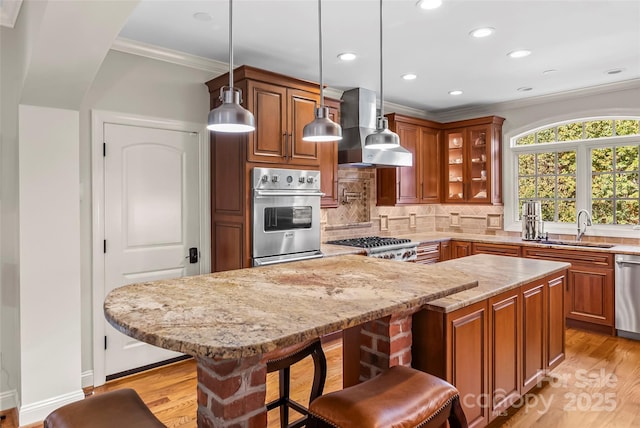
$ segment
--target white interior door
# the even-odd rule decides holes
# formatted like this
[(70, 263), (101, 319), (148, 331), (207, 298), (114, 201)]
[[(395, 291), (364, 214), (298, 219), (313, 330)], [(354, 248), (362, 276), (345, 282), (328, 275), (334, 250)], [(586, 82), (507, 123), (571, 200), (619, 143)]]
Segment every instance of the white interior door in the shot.
[[(189, 259), (189, 248), (197, 248), (199, 257), (199, 181), (198, 136), (187, 132), (104, 123), (104, 136), (106, 144), (104, 161), (105, 227), (105, 296), (113, 289), (126, 284), (200, 274), (200, 263)], [(176, 357), (180, 354), (143, 343), (120, 333), (105, 321), (106, 348), (105, 353), (105, 376), (130, 370)]]

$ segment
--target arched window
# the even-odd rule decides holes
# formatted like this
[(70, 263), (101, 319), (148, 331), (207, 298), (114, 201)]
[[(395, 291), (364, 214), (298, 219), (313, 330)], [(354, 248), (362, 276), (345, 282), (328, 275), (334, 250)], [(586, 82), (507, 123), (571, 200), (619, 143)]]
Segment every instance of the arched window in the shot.
[(584, 208), (591, 212), (594, 225), (640, 225), (639, 159), (640, 155), (640, 117), (595, 117), (561, 122), (543, 126), (512, 137), (505, 161), (511, 162), (516, 176), (510, 200), (518, 207), (511, 206), (504, 214), (513, 216), (511, 222), (519, 222), (522, 202), (526, 200), (541, 201), (543, 221), (557, 223), (575, 223), (577, 210)]

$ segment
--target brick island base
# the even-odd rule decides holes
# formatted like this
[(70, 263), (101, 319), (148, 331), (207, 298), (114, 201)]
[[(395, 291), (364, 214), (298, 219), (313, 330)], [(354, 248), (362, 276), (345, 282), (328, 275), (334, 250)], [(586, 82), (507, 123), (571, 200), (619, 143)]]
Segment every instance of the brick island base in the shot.
[(214, 360), (202, 357), (197, 357), (197, 397), (198, 401), (197, 424), (198, 428), (264, 428), (267, 424), (267, 419), (265, 403), (266, 397), (266, 364), (259, 355), (237, 360)]
[[(198, 427), (207, 428), (264, 428), (268, 424), (265, 404), (266, 396), (266, 359), (263, 355), (236, 360), (214, 360), (197, 356), (197, 369)], [(358, 350), (355, 360), (351, 362), (352, 366), (359, 366), (360, 382), (376, 375), (386, 368), (397, 365), (411, 366), (411, 329), (412, 313), (390, 315), (378, 320), (369, 322), (357, 327), (359, 333), (357, 346)], [(344, 359), (350, 358), (345, 354)]]

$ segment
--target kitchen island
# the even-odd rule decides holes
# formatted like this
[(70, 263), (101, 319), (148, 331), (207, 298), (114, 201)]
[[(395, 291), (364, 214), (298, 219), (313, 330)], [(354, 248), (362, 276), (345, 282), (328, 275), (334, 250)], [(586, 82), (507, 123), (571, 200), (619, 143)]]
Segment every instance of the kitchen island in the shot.
[[(156, 346), (192, 355), (198, 360), (198, 427), (266, 426), (265, 392), (266, 362), (273, 354), (333, 332), (380, 319), (389, 326), (401, 323), (430, 301), (477, 286), (477, 281), (452, 267), (432, 268), (353, 255), (312, 260), (129, 285), (113, 290), (105, 299), (104, 309), (107, 320), (122, 333)], [(388, 359), (379, 363), (389, 365), (394, 363)]]
[[(129, 285), (112, 291), (105, 300), (105, 316), (112, 325), (124, 334), (157, 346), (195, 356), (198, 364), (198, 427), (266, 426), (265, 392), (266, 360), (287, 348), (294, 347), (333, 332), (363, 325), (388, 343), (387, 350), (366, 361), (371, 369), (371, 375), (391, 365), (411, 365), (411, 316), (430, 302), (478, 286), (474, 276), (457, 269), (455, 264), (425, 266), (350, 255), (190, 277)], [(562, 268), (558, 265), (541, 267), (534, 277)], [(538, 261), (530, 260), (532, 267)]]

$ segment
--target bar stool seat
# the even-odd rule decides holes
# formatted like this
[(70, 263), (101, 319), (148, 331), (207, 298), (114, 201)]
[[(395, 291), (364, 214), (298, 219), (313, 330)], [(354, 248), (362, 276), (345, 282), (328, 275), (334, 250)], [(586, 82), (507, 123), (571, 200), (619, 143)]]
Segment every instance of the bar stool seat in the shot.
[(309, 427), (368, 428), (434, 428), (439, 427), (448, 420), (451, 428), (467, 428), (467, 422), (459, 401), (459, 393), (452, 385), (432, 375), (407, 367), (395, 366), (375, 377), (360, 384), (327, 394), (313, 401), (308, 409), (311, 419)]
[(44, 422), (44, 428), (111, 428), (115, 427), (122, 428), (167, 428), (153, 414), (133, 389), (122, 389), (102, 393), (64, 406), (55, 410), (47, 416)]
[[(313, 359), (314, 365), (314, 375), (310, 393), (309, 403), (321, 396), (323, 391), (327, 373), (327, 369), (326, 358), (323, 352), (320, 339), (315, 339), (310, 342), (305, 343), (301, 345), (297, 345), (279, 350), (275, 353), (267, 355), (268, 359), (266, 363), (268, 373), (279, 371), (279, 397), (266, 405), (268, 411), (277, 408), (280, 410), (280, 424), (281, 428), (298, 428), (307, 425), (308, 415), (308, 408), (290, 398), (290, 374), (291, 366), (310, 355)], [(289, 424), (289, 409), (291, 408), (304, 416)]]

